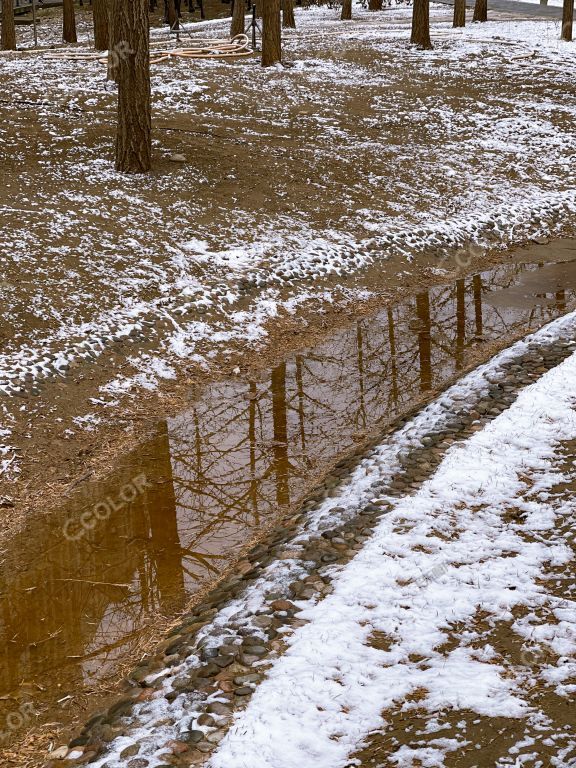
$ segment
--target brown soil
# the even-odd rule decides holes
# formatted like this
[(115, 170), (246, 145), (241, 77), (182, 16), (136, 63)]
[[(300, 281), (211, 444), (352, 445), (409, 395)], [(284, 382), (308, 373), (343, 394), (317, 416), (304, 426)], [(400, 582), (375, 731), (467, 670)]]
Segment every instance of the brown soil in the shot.
[[(548, 246), (534, 246), (512, 252), (495, 249), (477, 256), (463, 269), (439, 276), (432, 271), (438, 264), (437, 254), (424, 254), (413, 264), (394, 258), (346, 279), (345, 287), (369, 287), (375, 296), (365, 301), (350, 298), (335, 278), (324, 281), (337, 298), (333, 305), (308, 304), (295, 315), (283, 315), (269, 325), (266, 341), (256, 349), (234, 340), (216, 354), (207, 373), (192, 364), (181, 364), (174, 382), (164, 382), (159, 392), (135, 391), (125, 397), (96, 430), (68, 432), (76, 416), (87, 412), (90, 399), (98, 396), (100, 387), (121, 373), (134, 374), (127, 358), (136, 344), (120, 347), (102, 356), (96, 364), (76, 364), (65, 379), (49, 382), (36, 399), (27, 401), (18, 412), (12, 442), (22, 453), (22, 471), (16, 480), (0, 481), (0, 496), (11, 499), (0, 518), (0, 541), (18, 533), (32, 514), (52, 507), (89, 481), (105, 477), (131, 449), (156, 434), (158, 422), (176, 414), (196, 399), (208, 383), (238, 376), (233, 371), (240, 367), (240, 377), (256, 381), (293, 352), (319, 344), (330, 328), (331, 332), (428, 288), (506, 261), (548, 261), (572, 258), (576, 249), (572, 241), (559, 241)], [(265, 111), (241, 115), (235, 106), (208, 118), (211, 93), (207, 93), (194, 121), (187, 115), (167, 120), (165, 115), (156, 121), (156, 136), (161, 138), (163, 155), (155, 158), (155, 179), (169, 181), (174, 171), (165, 154), (178, 151), (194, 159), (194, 173), (208, 180), (207, 186), (193, 189), (198, 224), (209, 224), (229, 208), (231, 199), (241, 199), (248, 212), (274, 214), (294, 211), (315, 217), (320, 226), (338, 219), (342, 193), (347, 192), (348, 204), (359, 208), (373, 202), (371, 189), (361, 189), (367, 166), (358, 164), (351, 179), (351, 163), (334, 159), (328, 184), (311, 192), (307, 176), (317, 168), (311, 158), (315, 136), (308, 134), (303, 149), (301, 136), (286, 139), (282, 130), (266, 125)], [(1, 121), (10, 126), (11, 140), (29, 148), (25, 155), (1, 156), (4, 186), (0, 192), (0, 205), (11, 205), (15, 196), (33, 195), (37, 184), (47, 196), (59, 181), (40, 181), (46, 170), (40, 161), (48, 151), (53, 168), (78, 147), (76, 140), (65, 140), (54, 148), (52, 137), (31, 107), (0, 104)], [(91, 114), (53, 114), (50, 119), (50, 131), (67, 136), (73, 126), (81, 125), (85, 157), (108, 151), (112, 138), (113, 104), (109, 98), (95, 123)], [(23, 767), (37, 765), (39, 744), (44, 748), (53, 738), (62, 739), (61, 726), (48, 726), (32, 731), (26, 742), (4, 751), (3, 764)], [(86, 691), (59, 719), (75, 726), (97, 702), (105, 703), (107, 691)], [(39, 327), (33, 316), (24, 310), (19, 329), (13, 318), (3, 318), (0, 344), (14, 333), (24, 334)], [(369, 115), (364, 93), (348, 93), (349, 121)], [(149, 648), (166, 627), (162, 616), (151, 618), (149, 631), (142, 638), (142, 648)], [(167, 211), (183, 202), (182, 189), (166, 190), (163, 203)], [(476, 353), (475, 361), (489, 356), (495, 349), (512, 340), (512, 336)], [(137, 343), (138, 352), (155, 351), (156, 341)], [(54, 295), (55, 309), (66, 311), (65, 295)], [(122, 238), (121, 224), (109, 224), (111, 238)], [(0, 74), (0, 85), (8, 94), (15, 85)], [(105, 199), (107, 189), (95, 184), (90, 192)], [(238, 86), (239, 104), (254, 95)], [(279, 183), (266, 184), (272, 164)], [(267, 107), (269, 112), (281, 96), (273, 94)], [(305, 105), (292, 117), (306, 119)], [(131, 665), (139, 650), (136, 645), (126, 665)], [(62, 263), (62, 272), (82, 265)], [(21, 301), (26, 305), (28, 288), (22, 288)], [(344, 55), (362, 57), (357, 49)], [(9, 279), (20, 289), (18, 275)], [(81, 279), (90, 280), (88, 268)], [(210, 349), (207, 343), (197, 351)], [(48, 230), (44, 220), (37, 223)]]
[[(157, 421), (182, 409), (208, 381), (231, 376), (237, 366), (243, 377), (254, 378), (293, 351), (314, 344), (328, 328), (334, 328), (448, 278), (433, 274), (439, 255), (430, 252), (411, 264), (394, 257), (365, 272), (322, 281), (336, 299), (332, 305), (311, 302), (293, 315), (280, 316), (268, 328), (268, 337), (257, 349), (232, 340), (225, 351), (218, 347), (209, 372), (200, 371), (194, 364), (179, 362), (176, 382), (164, 381), (159, 392), (137, 390), (120, 399), (116, 408), (102, 412), (103, 423), (90, 433), (75, 428), (72, 419), (87, 412), (100, 387), (119, 374), (134, 374), (128, 358), (132, 352), (157, 351), (158, 339), (113, 346), (94, 364), (76, 363), (66, 378), (46, 383), (39, 397), (24, 402), (6, 402), (17, 419), (11, 443), (21, 452), (22, 473), (14, 480), (0, 480), (0, 495), (10, 498), (9, 510), (0, 520), (0, 534), (16, 530), (31, 510), (56, 501), (85, 478), (104, 476), (121, 455), (148, 435)], [(162, 187), (162, 204), (167, 212), (184, 203), (194, 204), (197, 225), (211, 225), (234, 200), (242, 199), (242, 210), (255, 216), (294, 213), (312, 218), (318, 227), (329, 226), (340, 220), (343, 194), (349, 210), (373, 204), (374, 190), (364, 184), (366, 175), (373, 167), (373, 156), (366, 153), (357, 159), (333, 154), (328, 173), (326, 138), (317, 135), (317, 123), (304, 121), (314, 106), (304, 104), (291, 120), (302, 121), (297, 138), (286, 136), (283, 128), (266, 124), (266, 116), (282, 102), (283, 92), (270, 93), (269, 102), (255, 109), (251, 89), (239, 83), (235, 104), (210, 115), (210, 99), (223, 85), (216, 81), (198, 104), (198, 115), (193, 119), (186, 113), (168, 120), (165, 112), (156, 118), (155, 130), (162, 143), (163, 155), (155, 158), (154, 183)], [(15, 197), (48, 199), (61, 182), (56, 172), (70, 153), (79, 153), (77, 139), (64, 138), (54, 146), (52, 134), (67, 136), (74, 127), (82, 134), (81, 157), (99, 156), (112, 144), (113, 102), (110, 96), (99, 104), (96, 113), (81, 109), (73, 113), (58, 110), (38, 117), (34, 105), (39, 94), (31, 93), (29, 105), (21, 101), (16, 110), (5, 104), (0, 109), (7, 132), (7, 145), (28, 146), (28, 151), (1, 158), (4, 186), (0, 194), (0, 204), (9, 206)], [(5, 277), (18, 293), (10, 299), (19, 302), (21, 314), (5, 318), (2, 331), (6, 344), (38, 329), (38, 319), (25, 305), (32, 300), (31, 286), (16, 272)], [(169, 152), (181, 152), (194, 159), (194, 173), (209, 182), (190, 191), (187, 200), (181, 185), (166, 188), (175, 167), (166, 159)], [(358, 91), (347, 89), (347, 128), (371, 114), (366, 90)], [(472, 258), (464, 271), (468, 273), (514, 258), (513, 254), (495, 249)], [(58, 266), (62, 282), (68, 269), (78, 270), (81, 284), (91, 285), (90, 265), (74, 261)], [(417, 101), (432, 81), (401, 83), (408, 101)], [(348, 298), (346, 289), (367, 286), (375, 293), (369, 301)], [(53, 296), (55, 313), (70, 311), (65, 290)], [(108, 220), (108, 237), (121, 243), (123, 223)], [(48, 243), (52, 235), (49, 222), (35, 219), (34, 227)], [(350, 45), (339, 54), (361, 62), (368, 54)], [(83, 227), (101, 227), (100, 219), (85, 211)], [(320, 172), (328, 175), (313, 190), (308, 183), (309, 175)], [(107, 188), (92, 183), (90, 193), (106, 200)], [(462, 86), (455, 85), (451, 97), (457, 102), (462, 95)], [(443, 194), (450, 194), (451, 184), (436, 180)], [(325, 152), (322, 168), (315, 159), (315, 151)], [(560, 259), (570, 244), (559, 244), (557, 252)], [(206, 341), (197, 347), (200, 354), (212, 348)], [(18, 84), (1, 80), (7, 93)], [(50, 156), (48, 175), (42, 157)], [(99, 299), (105, 304), (107, 294), (101, 288)], [(390, 210), (395, 201), (381, 201)], [(546, 258), (554, 258), (553, 252), (546, 250)]]

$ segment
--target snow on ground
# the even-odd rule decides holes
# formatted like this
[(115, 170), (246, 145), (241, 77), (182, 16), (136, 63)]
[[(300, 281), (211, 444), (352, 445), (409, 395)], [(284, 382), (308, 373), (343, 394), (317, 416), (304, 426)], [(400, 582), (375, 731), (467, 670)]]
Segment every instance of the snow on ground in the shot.
[[(454, 718), (466, 710), (485, 717), (523, 720), (526, 738), (536, 737), (545, 717), (530, 701), (530, 690), (537, 685), (551, 686), (561, 698), (573, 696), (576, 671), (576, 603), (571, 598), (558, 598), (544, 580), (546, 570), (572, 561), (571, 539), (543, 535), (576, 513), (576, 500), (555, 497), (550, 490), (573, 477), (573, 467), (566, 475), (558, 466), (557, 452), (563, 441), (576, 439), (575, 390), (576, 358), (575, 354), (520, 394), (515, 404), (464, 443), (450, 449), (435, 475), (412, 496), (385, 498), (391, 508), (363, 550), (334, 579), (334, 593), (298, 614), (308, 622), (288, 638), (289, 650), (277, 660), (211, 760), (212, 768), (297, 768), (305, 764), (321, 768), (342, 768), (371, 732), (383, 726), (389, 712), (420, 690), (419, 708), (438, 715), (449, 710)], [(472, 623), (481, 611), (491, 627), (506, 621), (526, 642), (555, 651), (558, 661), (545, 665), (544, 673), (536, 680), (526, 666), (513, 666), (489, 644), (480, 644)], [(470, 742), (437, 739), (432, 749), (402, 748), (391, 762), (410, 767), (418, 757), (427, 766), (443, 766), (446, 754), (462, 749)], [(369, 644), (376, 632), (388, 640), (387, 650)], [(547, 607), (553, 615), (552, 621), (540, 623), (535, 614)], [(566, 733), (561, 748), (576, 747), (576, 733)], [(521, 511), (523, 521), (510, 523), (508, 515), (511, 509)], [(445, 650), (456, 626), (462, 627), (456, 644)], [(520, 606), (528, 613), (526, 620), (514, 621)]]
[[(99, 359), (116, 343), (132, 339), (131, 369), (103, 387), (103, 398), (157, 385), (187, 358), (207, 366), (216, 345), (232, 341), (258, 344), (265, 336), (265, 324), (280, 312), (333, 298), (324, 281), (393, 257), (407, 261), (436, 251), (440, 266), (460, 248), (499, 246), (532, 236), (565, 233), (576, 206), (571, 174), (575, 143), (573, 128), (576, 109), (570, 96), (572, 46), (558, 43), (559, 23), (548, 21), (497, 21), (452, 32), (445, 8), (432, 9), (435, 50), (421, 53), (407, 46), (410, 7), (372, 14), (355, 6), (355, 22), (342, 26), (336, 11), (325, 8), (300, 12), (297, 32), (286, 35), (286, 57), (294, 67), (263, 71), (255, 58), (236, 65), (215, 61), (175, 63), (154, 70), (155, 151), (161, 167), (147, 179), (130, 178), (114, 173), (110, 157), (115, 97), (95, 62), (57, 62), (33, 53), (1, 57), (0, 81), (7, 96), (0, 108), (13, 110), (0, 126), (0, 145), (9, 193), (1, 199), (0, 247), (4, 255), (0, 283), (5, 329), (0, 359), (0, 394), (13, 395), (35, 380), (62, 375), (78, 361)], [(180, 166), (165, 161), (185, 141), (190, 162)], [(203, 25), (199, 34), (224, 34), (225, 22)], [(249, 171), (256, 154), (268, 157), (266, 174), (261, 164)], [(137, 341), (144, 340), (153, 348), (139, 355)], [(46, 41), (55, 30), (46, 26)], [(7, 408), (2, 419), (11, 426)]]
[(563, 0), (546, 0), (546, 2), (542, 3), (541, 0), (521, 0), (519, 1), (535, 4), (542, 5), (546, 5), (558, 7), (563, 7)]
[[(569, 562), (571, 539), (551, 534), (558, 521), (572, 519), (575, 501), (554, 497), (549, 489), (566, 478), (556, 465), (556, 453), (561, 442), (576, 438), (575, 392), (571, 386), (576, 369), (576, 353), (522, 392), (514, 405), (469, 439), (449, 450), (434, 476), (412, 496), (383, 498), (391, 508), (363, 549), (346, 567), (332, 567), (334, 592), (320, 602), (295, 600), (307, 624), (288, 636), (289, 650), (277, 659), (212, 759), (212, 768), (297, 768), (310, 765), (338, 768), (374, 729), (383, 724), (382, 709), (403, 703), (416, 691), (426, 691), (424, 704), (431, 712), (452, 711), (460, 721), (460, 710), (523, 722), (528, 730), (543, 725), (545, 719), (526, 698), (526, 685), (534, 683), (526, 669), (509, 665), (480, 633), (473, 632), (476, 613), (487, 612), (493, 622), (510, 621), (515, 608), (524, 607), (530, 614), (550, 608), (555, 626), (550, 632), (549, 620), (518, 620), (511, 630), (533, 655), (550, 646), (562, 658), (544, 667), (541, 681), (564, 697), (572, 694), (570, 679), (576, 672), (576, 665), (570, 659), (576, 649), (576, 606), (572, 599), (556, 599), (544, 582), (546, 567)], [(422, 437), (442, 428), (462, 404), (476, 399), (504, 375), (504, 366), (531, 349), (558, 339), (572, 340), (576, 331), (576, 313), (570, 313), (511, 347), (463, 378), (370, 453), (337, 492), (307, 514), (301, 533), (286, 547), (292, 552), (316, 531), (332, 530), (356, 513), (401, 468), (401, 457), (422, 443)], [(94, 762), (94, 768), (124, 768), (121, 751), (137, 742), (140, 757), (149, 761), (150, 768), (164, 763), (165, 745), (196, 726), (196, 698), (184, 692), (172, 697), (174, 680), (185, 678), (203, 662), (194, 654), (172, 668), (154, 698), (134, 707), (132, 726), (112, 743), (110, 751)], [(198, 647), (217, 647), (230, 621), (259, 633), (250, 623), (266, 603), (266, 596), (302, 576), (302, 564), (291, 556), (272, 562), (243, 596), (229, 602), (202, 631)], [(385, 652), (368, 644), (375, 632), (391, 639)], [(526, 514), (521, 523), (508, 523), (506, 515), (512, 506)], [(423, 765), (441, 766), (448, 747), (436, 750), (435, 761)], [(455, 632), (459, 642), (449, 653), (441, 648)], [(412, 755), (398, 765), (412, 766)]]

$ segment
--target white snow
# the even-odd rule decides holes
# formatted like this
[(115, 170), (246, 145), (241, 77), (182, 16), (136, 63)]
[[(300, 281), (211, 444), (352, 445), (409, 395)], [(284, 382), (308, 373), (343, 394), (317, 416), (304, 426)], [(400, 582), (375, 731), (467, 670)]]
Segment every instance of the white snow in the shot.
[[(545, 565), (566, 562), (574, 556), (566, 544), (530, 540), (531, 524), (509, 525), (503, 517), (509, 508), (530, 508), (533, 517), (575, 513), (576, 502), (541, 501), (542, 493), (565, 479), (553, 461), (560, 442), (576, 438), (576, 358), (575, 354), (520, 393), (516, 402), (485, 428), (449, 451), (434, 476), (416, 494), (399, 499), (389, 498), (390, 509), (363, 550), (334, 578), (334, 592), (316, 605), (305, 606), (298, 617), (309, 621), (289, 638), (289, 650), (275, 662), (211, 760), (211, 768), (297, 768), (308, 764), (320, 768), (344, 768), (350, 755), (372, 731), (384, 725), (387, 710), (418, 688), (427, 691), (421, 705), (431, 711), (467, 709), (489, 717), (526, 718), (531, 710), (522, 692), (522, 671), (504, 670), (503, 661), (462, 646), (446, 653), (441, 650), (454, 624), (470, 621), (480, 609), (488, 613), (491, 621), (511, 619), (513, 607), (560, 603), (537, 583)], [(576, 653), (576, 604), (567, 597), (567, 628), (563, 655)], [(374, 631), (383, 632), (392, 644), (387, 652), (367, 645)], [(440, 565), (438, 578), (422, 580), (422, 576)], [(410, 662), (411, 653), (425, 657), (425, 664)], [(546, 645), (551, 639), (544, 635), (537, 639)]]
[[(449, 706), (520, 719), (529, 714), (517, 676), (503, 676), (503, 661), (489, 648), (458, 647), (450, 655), (438, 652), (452, 622), (469, 619), (480, 606), (502, 618), (516, 605), (532, 601), (537, 605), (549, 599), (545, 590), (534, 583), (547, 562), (563, 563), (569, 555), (565, 545), (527, 542), (522, 534), (531, 530), (531, 522), (559, 514), (545, 492), (560, 476), (551, 467), (556, 443), (576, 430), (576, 416), (570, 407), (576, 396), (569, 387), (576, 361), (574, 357), (525, 390), (511, 410), (448, 454), (434, 477), (413, 497), (388, 500), (391, 509), (366, 547), (344, 570), (333, 568), (336, 592), (319, 603), (297, 603), (310, 623), (293, 633), (290, 651), (278, 660), (214, 758), (214, 768), (317, 765), (337, 768), (370, 731), (381, 724), (381, 710), (419, 687), (427, 689), (426, 705), (431, 708)], [(390, 479), (400, 468), (400, 456), (429, 432), (440, 428), (455, 407), (483, 391), (503, 374), (501, 366), (524, 352), (531, 345), (572, 338), (576, 332), (576, 312), (556, 320), (460, 380), (363, 460), (339, 492), (308, 513), (299, 536), (287, 546), (290, 551), (305, 543), (312, 532), (333, 528), (374, 497), (372, 486)], [(174, 679), (201, 664), (193, 654), (167, 677), (155, 698), (135, 708), (135, 720), (128, 736), (117, 739), (95, 767), (123, 768), (118, 754), (134, 739), (152, 767), (162, 763), (163, 745), (196, 722), (195, 702), (183, 693), (169, 704), (164, 697)], [(265, 604), (265, 595), (301, 576), (300, 561), (287, 558), (273, 562), (244, 596), (230, 602), (202, 632), (214, 644), (230, 618), (250, 626), (250, 618)], [(531, 519), (517, 529), (504, 524), (500, 515), (508, 502), (531, 511)], [(387, 653), (365, 644), (374, 628), (389, 633), (395, 643)], [(522, 498), (530, 471), (544, 500)], [(565, 666), (559, 673), (548, 668), (545, 680), (562, 690)], [(514, 630), (534, 644), (533, 626), (517, 626)], [(425, 666), (409, 663), (409, 653), (428, 654)], [(473, 688), (456, 684), (457, 679), (477, 681)], [(557, 608), (574, 610), (572, 603), (552, 603)], [(424, 542), (430, 548), (425, 552), (416, 547)], [(174, 719), (175, 725), (164, 725), (165, 718)], [(539, 635), (535, 642), (550, 642)], [(561, 637), (570, 643), (567, 630)]]

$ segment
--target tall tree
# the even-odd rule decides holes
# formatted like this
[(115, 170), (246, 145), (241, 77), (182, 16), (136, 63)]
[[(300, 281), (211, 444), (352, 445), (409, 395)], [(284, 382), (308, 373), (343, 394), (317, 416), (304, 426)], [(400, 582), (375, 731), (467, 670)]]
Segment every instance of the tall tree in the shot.
[(567, 41), (572, 41), (573, 35), (574, 0), (563, 0), (562, 30), (561, 35), (562, 40)]
[(294, 0), (282, 0), (282, 27), (287, 28), (295, 29), (296, 25), (294, 11)]
[(245, 0), (233, 0), (232, 16), (230, 32), (231, 38), (244, 33), (245, 27)]
[(2, 5), (1, 45), (1, 50), (16, 50), (16, 37), (14, 11), (13, 0), (3, 0)]
[(77, 43), (77, 37), (75, 15), (74, 0), (63, 0), (63, 38), (64, 42), (73, 44)]
[(108, 14), (108, 59), (107, 80), (117, 82), (118, 80), (118, 66), (124, 47), (120, 36), (121, 32), (115, 16), (115, 5), (114, 0), (108, 0), (107, 4)]
[(411, 43), (417, 45), (422, 49), (430, 50), (433, 48), (430, 37), (429, 10), (429, 0), (414, 0), (413, 5), (412, 22), (411, 39)]
[(487, 0), (476, 0), (474, 10), (473, 18), (473, 22), (487, 22)]
[(102, 51), (108, 50), (109, 44), (108, 4), (106, 0), (92, 0), (94, 36), (94, 45), (96, 50)]
[(382, 10), (383, 6), (383, 0), (369, 0), (369, 2), (368, 7), (370, 11), (378, 11)]
[(179, 19), (177, 10), (175, 0), (165, 0), (165, 16), (164, 20), (168, 23), (171, 29), (178, 29), (179, 25)]
[(262, 10), (262, 67), (270, 66), (281, 62), (281, 19), (280, 15), (281, 7), (280, 0), (262, 0), (261, 4)]
[(341, 20), (352, 20), (352, 0), (343, 0), (341, 16)]
[(453, 25), (454, 28), (465, 27), (466, 19), (466, 0), (455, 0), (454, 4)]
[(116, 169), (121, 172), (132, 173), (143, 173), (149, 171), (151, 166), (151, 102), (148, 0), (114, 0), (113, 24), (116, 29), (115, 37), (123, 42), (122, 50), (117, 50), (118, 114), (118, 121), (116, 143)]

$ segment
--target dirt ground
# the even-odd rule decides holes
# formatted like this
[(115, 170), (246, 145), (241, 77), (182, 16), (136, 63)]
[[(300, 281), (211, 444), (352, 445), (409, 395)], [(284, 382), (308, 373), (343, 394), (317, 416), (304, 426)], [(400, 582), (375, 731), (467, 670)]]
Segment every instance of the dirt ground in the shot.
[[(333, 104), (318, 99), (317, 79), (303, 67), (277, 74), (262, 93), (262, 75), (250, 61), (202, 64), (188, 95), (177, 91), (183, 72), (171, 70), (169, 86), (156, 97), (154, 173), (147, 183), (127, 179), (122, 190), (107, 171), (100, 176), (93, 169), (109, 160), (113, 137), (113, 95), (100, 85), (93, 95), (94, 64), (42, 68), (39, 79), (33, 66), (0, 71), (3, 89), (1, 154), (3, 181), (0, 203), (4, 210), (3, 311), (0, 351), (11, 361), (23, 357), (27, 347), (77, 335), (83, 327), (107, 340), (97, 360), (71, 359), (66, 375), (56, 374), (17, 398), (3, 398), (2, 405), (19, 471), (1, 477), (0, 492), (7, 513), (0, 522), (4, 531), (12, 530), (37, 503), (49, 504), (85, 478), (105, 474), (118, 455), (142, 438), (158, 419), (176, 413), (207, 381), (232, 375), (254, 377), (293, 350), (314, 343), (325, 330), (425, 287), (509, 258), (505, 232), (464, 253), (449, 239), (410, 255), (410, 235), (398, 251), (391, 246), (385, 260), (370, 258), (363, 268), (322, 267), (302, 270), (288, 277), (274, 252), (304, 247), (313, 234), (344, 228), (366, 247), (359, 234), (375, 217), (395, 216), (400, 206), (427, 215), (438, 204), (448, 218), (457, 205), (465, 208), (474, 190), (459, 189), (442, 164), (432, 165), (423, 157), (450, 151), (455, 140), (454, 125), (433, 140), (430, 130), (405, 159), (397, 148), (416, 139), (408, 123), (379, 116), (375, 108), (389, 93), (407, 116), (422, 103), (445, 102), (443, 108), (462, 119), (471, 100), (505, 115), (508, 101), (544, 100), (549, 92), (535, 72), (525, 67), (516, 81), (503, 81), (503, 70), (490, 69), (481, 80), (465, 72), (452, 74), (448, 88), (437, 76), (439, 63), (410, 59), (410, 68), (390, 76), (409, 21), (406, 13), (389, 23), (396, 36), (390, 51), (354, 42), (372, 29), (374, 17), (362, 17), (336, 50), (330, 21), (323, 37), (311, 35), (311, 26), (287, 39), (287, 58), (296, 62), (304, 46), (312, 69), (328, 67), (320, 78), (331, 91)], [(225, 304), (212, 306), (200, 319), (212, 329), (194, 341), (194, 355), (174, 360), (174, 376), (158, 379), (154, 390), (134, 382), (135, 362), (165, 355), (174, 320), (162, 312), (136, 337), (109, 344), (108, 327), (98, 325), (101, 313), (135, 301), (165, 301), (168, 279), (164, 250), (174, 250), (183, 236), (211, 233), (214, 242), (255, 241), (275, 221), (294, 220), (300, 241), (280, 240), (257, 269), (280, 282), (274, 296), (278, 313), (261, 321), (263, 332), (254, 344), (241, 332), (226, 333), (231, 315)], [(253, 312), (262, 291), (234, 272), (234, 313)], [(192, 265), (193, 279), (216, 290), (226, 276), (221, 263)], [(519, 172), (504, 155), (490, 177), (510, 186)], [(430, 180), (425, 189), (410, 189), (417, 167), (425, 163)], [(337, 54), (340, 69), (349, 64), (349, 80), (331, 80), (331, 59)], [(124, 389), (104, 397), (102, 388), (117, 379), (128, 381)], [(86, 431), (75, 420), (98, 410), (98, 421)], [(554, 127), (562, 131), (567, 114), (557, 109)], [(59, 92), (62, 77), (69, 76), (64, 107)], [(554, 230), (570, 234), (569, 220), (554, 223)], [(170, 153), (184, 153), (187, 163), (170, 163)], [(516, 229), (515, 243), (528, 239), (529, 229)], [(498, 82), (497, 104), (490, 103), (488, 92)], [(358, 69), (371, 74), (367, 83), (358, 82)], [(290, 306), (295, 296), (308, 293), (306, 301)], [(473, 149), (474, 141), (457, 161), (461, 165)], [(493, 162), (492, 150), (474, 162)], [(478, 178), (467, 184), (478, 187), (484, 180), (479, 166)], [(228, 341), (214, 344), (213, 337), (220, 332)], [(434, 57), (453, 55), (441, 47)], [(440, 25), (448, 11), (436, 11)], [(163, 247), (141, 251), (150, 242)]]
[[(0, 395), (2, 424), (19, 472), (0, 475), (0, 536), (4, 539), (19, 532), (31, 511), (49, 510), (80, 485), (107, 475), (126, 452), (155, 432), (159, 420), (175, 415), (197, 398), (208, 382), (242, 378), (256, 380), (291, 353), (319, 343), (327, 333), (423, 290), (510, 260), (535, 261), (571, 257), (573, 242), (554, 240), (575, 235), (566, 212), (549, 213), (544, 192), (556, 184), (558, 194), (571, 187), (565, 171), (571, 159), (561, 142), (572, 130), (573, 82), (557, 67), (543, 83), (540, 59), (533, 67), (511, 60), (508, 48), (482, 44), (462, 52), (440, 39), (432, 56), (420, 57), (407, 47), (408, 13), (385, 11), (385, 22), (364, 15), (342, 35), (335, 19), (322, 17), (322, 30), (309, 15), (300, 31), (287, 35), (287, 70), (262, 74), (255, 60), (222, 63), (172, 64), (155, 75), (154, 172), (146, 181), (118, 179), (111, 169), (115, 100), (94, 63), (53, 65), (32, 53), (3, 57), (0, 64), (1, 292), (0, 358), (22, 366), (28, 349), (50, 349), (52, 353), (86, 338), (104, 338), (98, 359), (73, 358), (66, 373), (52, 375), (17, 398)], [(235, 296), (194, 315), (193, 354), (178, 356), (171, 352), (174, 319), (172, 297), (190, 287), (214, 298), (228, 283)], [(114, 329), (141, 305), (154, 308), (154, 321), (140, 333), (114, 343)], [(152, 358), (170, 361), (175, 376), (158, 378), (151, 389), (135, 380)], [(187, 253), (182, 243), (207, 241), (209, 256), (182, 266)], [(228, 246), (249, 251), (255, 263), (228, 266), (223, 253)], [(246, 328), (271, 295), (278, 314), (258, 318), (263, 333), (251, 334)], [(521, 127), (523, 110), (543, 115), (541, 134), (527, 134)], [(456, 236), (422, 235), (430, 218), (458, 231)], [(512, 142), (499, 151), (482, 134), (482, 114), (496, 141)], [(472, 227), (481, 214), (495, 211), (497, 226)], [(438, 36), (443, 34), (450, 10), (435, 10)], [(34, 765), (25, 748), (9, 765)], [(517, 207), (521, 225), (504, 205), (509, 197)], [(46, 37), (55, 40), (55, 22), (45, 24)], [(81, 420), (95, 412), (98, 418), (85, 429)], [(431, 108), (427, 124), (420, 113), (424, 103)], [(170, 161), (173, 152), (185, 155), (184, 164)], [(533, 244), (553, 239), (551, 248)], [(127, 386), (107, 389), (114, 380)]]

